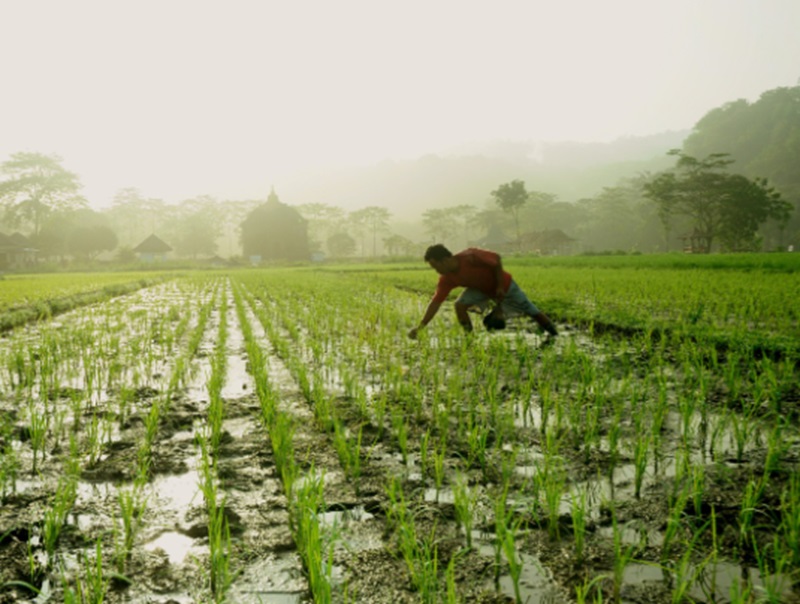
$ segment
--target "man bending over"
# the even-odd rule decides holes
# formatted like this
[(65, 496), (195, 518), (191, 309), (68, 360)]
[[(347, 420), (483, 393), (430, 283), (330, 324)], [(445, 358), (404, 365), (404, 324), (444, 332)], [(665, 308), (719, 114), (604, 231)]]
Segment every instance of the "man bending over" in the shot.
[(455, 302), (455, 310), (458, 322), (468, 332), (472, 332), (472, 325), (467, 311), (472, 306), (482, 306), (492, 299), (498, 304), (494, 315), (501, 319), (506, 311), (527, 315), (544, 329), (551, 336), (558, 336), (557, 329), (550, 319), (532, 303), (502, 266), (501, 257), (495, 252), (478, 248), (469, 248), (453, 255), (443, 244), (436, 244), (427, 248), (424, 259), (440, 275), (436, 290), (418, 326), (413, 328), (407, 333), (412, 340), (434, 317), (450, 292), (457, 287), (466, 287)]

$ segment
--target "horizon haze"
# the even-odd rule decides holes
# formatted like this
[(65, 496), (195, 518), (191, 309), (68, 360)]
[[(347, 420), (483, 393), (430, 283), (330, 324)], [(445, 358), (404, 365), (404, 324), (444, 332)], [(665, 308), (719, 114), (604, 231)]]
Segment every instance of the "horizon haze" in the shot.
[[(795, 0), (651, 0), (567, 1), (559, 3), (500, 0), (495, 3), (411, 0), (403, 3), (364, 1), (288, 3), (250, 0), (105, 3), (100, 0), (11, 2), (0, 5), (0, 19), (10, 25), (0, 40), (6, 86), (0, 113), (0, 163), (18, 151), (60, 155), (65, 168), (78, 174), (91, 207), (109, 207), (116, 192), (128, 186), (171, 204), (204, 193), (221, 199), (264, 198), (273, 185), (278, 192), (296, 190), (295, 181), (390, 160), (404, 160), (505, 141), (539, 142), (602, 142), (690, 129), (710, 109), (741, 98), (754, 102), (765, 90), (799, 84), (800, 3)], [(281, 198), (289, 204), (327, 201), (323, 199)]]

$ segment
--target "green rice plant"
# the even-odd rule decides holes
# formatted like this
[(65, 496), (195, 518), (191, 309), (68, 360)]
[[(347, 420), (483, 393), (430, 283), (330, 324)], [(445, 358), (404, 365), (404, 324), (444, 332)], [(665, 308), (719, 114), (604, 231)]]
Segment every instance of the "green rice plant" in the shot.
[(30, 428), (29, 432), (32, 451), (32, 461), (31, 474), (36, 474), (38, 471), (38, 461), (40, 456), (44, 459), (45, 452), (46, 440), (49, 423), (47, 414), (39, 411), (34, 404), (33, 400), (29, 399), (27, 407)]
[(779, 527), (779, 531), (785, 546), (791, 553), (791, 562), (794, 567), (800, 565), (800, 476), (796, 473), (792, 473), (781, 495), (781, 522)]
[(785, 421), (782, 417), (778, 417), (775, 424), (770, 431), (767, 438), (767, 452), (764, 464), (764, 471), (765, 475), (769, 475), (779, 470), (781, 460), (786, 454), (790, 448), (791, 444), (784, 436), (785, 425)]
[(588, 511), (587, 506), (587, 492), (585, 488), (570, 495), (571, 509), (571, 519), (575, 548), (576, 559), (578, 563), (582, 563), (585, 551), (586, 523), (587, 515)]
[(507, 563), (515, 595), (515, 604), (523, 604), (520, 584), (521, 577), (524, 565), (524, 561), (517, 551), (515, 540), (516, 534), (520, 527), (521, 519), (516, 521), (511, 520), (510, 515), (506, 514), (503, 520), (506, 524), (503, 528), (501, 534), (498, 538)]
[(89, 464), (93, 466), (97, 463), (102, 451), (102, 445), (100, 419), (96, 410), (92, 414), (91, 420), (87, 424), (85, 429), (86, 441), (85, 448), (88, 453), (89, 460)]
[(787, 550), (786, 546), (777, 535), (773, 537), (773, 542), (760, 551), (755, 542), (753, 548), (762, 581), (762, 587), (764, 595), (761, 601), (773, 604), (780, 604), (785, 601), (785, 591), (789, 584), (787, 578), (793, 574), (791, 562), (792, 552)]
[[(135, 484), (129, 488), (120, 488), (117, 496), (120, 513), (120, 523), (122, 527), (122, 537), (119, 549), (115, 554), (116, 567), (120, 573), (124, 572), (132, 552), (137, 534), (141, 524), (146, 507), (146, 500), (141, 485)], [(115, 531), (117, 525), (115, 521)]]
[(51, 564), (60, 535), (69, 512), (73, 507), (77, 494), (77, 478), (73, 475), (65, 475), (59, 481), (58, 486), (50, 507), (45, 513), (42, 534), (45, 551)]
[(408, 427), (406, 423), (406, 416), (402, 409), (396, 407), (392, 412), (392, 425), (395, 438), (399, 447), (404, 465), (408, 465)]
[(347, 428), (342, 425), (338, 420), (334, 424), (334, 445), (335, 447), (346, 476), (351, 480), (355, 482), (356, 491), (358, 494), (358, 489), (359, 478), (361, 474), (361, 445), (362, 441), (363, 427), (359, 427), (358, 435), (352, 439), (347, 433)]
[(319, 521), (319, 512), (324, 509), (323, 477), (316, 474), (313, 469), (300, 481), (301, 485), (294, 488), (290, 511), (292, 521), (294, 538), (304, 566), (315, 603), (326, 604), (332, 601), (333, 543), (327, 543)]
[(435, 539), (436, 525), (434, 524), (428, 537), (422, 540), (417, 547), (415, 554), (414, 572), (412, 576), (412, 584), (420, 594), (420, 601), (425, 604), (437, 604), (439, 593), (438, 558), (438, 546)]
[(744, 460), (744, 454), (750, 442), (757, 438), (759, 431), (759, 426), (756, 418), (757, 406), (753, 404), (746, 406), (741, 414), (734, 411), (728, 411), (728, 420), (734, 436), (736, 451), (736, 460), (741, 464)]
[(745, 488), (738, 517), (739, 531), (739, 542), (742, 547), (755, 546), (755, 541), (753, 537), (754, 524), (755, 516), (764, 493), (767, 481), (766, 477), (759, 479), (754, 478), (749, 481)]
[(467, 477), (461, 473), (456, 479), (453, 487), (455, 514), (457, 520), (464, 532), (466, 539), (466, 545), (468, 549), (472, 549), (472, 529), (478, 501), (478, 490), (469, 487)]
[(608, 430), (607, 437), (608, 441), (609, 455), (608, 476), (613, 486), (614, 469), (615, 470), (619, 460), (619, 445), (621, 433), (622, 415), (623, 410), (619, 407), (615, 412)]
[(201, 449), (201, 471), (200, 489), (203, 494), (206, 505), (209, 541), (209, 571), (210, 591), (215, 602), (223, 602), (227, 591), (232, 583), (234, 576), (230, 568), (230, 535), (228, 523), (225, 513), (225, 501), (219, 499), (217, 480), (216, 461), (212, 453), (210, 437), (200, 436), (199, 441)]
[(652, 437), (652, 433), (642, 430), (636, 430), (636, 434), (634, 438), (633, 451), (634, 477), (634, 494), (636, 499), (640, 499), (648, 462), (648, 454)]
[(694, 465), (691, 471), (692, 487), (691, 496), (695, 518), (698, 520), (703, 517), (702, 505), (704, 492), (705, 492), (705, 471), (702, 465)]
[(693, 586), (697, 584), (698, 579), (702, 574), (712, 558), (713, 553), (698, 562), (696, 560), (697, 554), (695, 548), (702, 533), (705, 529), (705, 525), (698, 530), (684, 553), (673, 567), (672, 574), (674, 579), (671, 592), (671, 600), (672, 604), (681, 604), (687, 600), (689, 592)]
[(5, 504), (9, 496), (16, 493), (17, 478), (20, 467), (20, 461), (14, 446), (14, 442), (12, 437), (13, 425), (3, 417), (0, 422), (0, 503)]
[(104, 572), (102, 543), (99, 537), (96, 543), (94, 560), (84, 557), (84, 601), (87, 604), (102, 604), (105, 600), (109, 588), (110, 580)]
[(446, 589), (444, 602), (447, 604), (459, 604), (456, 586), (456, 580), (455, 567), (458, 554), (456, 554), (449, 561), (445, 574), (445, 581)]
[(592, 578), (586, 577), (582, 584), (576, 585), (575, 590), (576, 600), (576, 604), (590, 604), (589, 598), (591, 594), (595, 595), (593, 602), (596, 604), (602, 604), (603, 600), (603, 591), (597, 586), (608, 578), (606, 575), (599, 575)]
[(429, 429), (425, 431), (420, 439), (420, 451), (419, 455), (420, 463), (420, 469), (423, 476), (425, 476), (429, 469), (430, 457), (429, 450), (431, 435), (431, 430)]
[(612, 601), (618, 604), (621, 600), (621, 588), (623, 583), (625, 568), (633, 559), (636, 553), (636, 545), (624, 545), (623, 536), (623, 531), (618, 527), (616, 511), (612, 505), (613, 552), (614, 554), (612, 580)]
[(488, 468), (487, 459), (487, 446), (489, 431), (486, 426), (476, 423), (467, 431), (467, 438), (468, 452), (467, 463), (469, 467), (475, 467), (476, 465), (481, 469), (485, 476)]
[(438, 496), (444, 482), (445, 470), (445, 463), (447, 456), (447, 443), (446, 436), (442, 435), (439, 441), (439, 446), (435, 449), (433, 461), (434, 475), (434, 482), (436, 490), (436, 497), (438, 502)]
[(412, 586), (419, 593), (421, 602), (435, 603), (438, 592), (438, 549), (435, 537), (436, 526), (434, 525), (428, 538), (419, 539), (415, 526), (414, 518), (406, 502), (401, 483), (394, 476), (387, 487), (387, 495), (389, 499), (389, 506), (387, 510), (387, 525), (394, 533), (397, 539), (397, 546), (407, 568)]
[(559, 515), (561, 500), (565, 490), (566, 482), (566, 473), (562, 459), (558, 455), (547, 452), (542, 463), (535, 474), (535, 480), (537, 487), (537, 491), (544, 494), (548, 523), (548, 531), (551, 539), (557, 540), (559, 536)]
[(667, 522), (663, 537), (661, 549), (660, 560), (662, 565), (668, 566), (670, 562), (670, 557), (676, 540), (682, 527), (682, 521), (685, 509), (691, 495), (691, 483), (680, 481), (676, 478), (676, 483), (681, 484), (681, 487), (676, 487), (675, 494), (671, 497), (670, 508), (668, 513)]

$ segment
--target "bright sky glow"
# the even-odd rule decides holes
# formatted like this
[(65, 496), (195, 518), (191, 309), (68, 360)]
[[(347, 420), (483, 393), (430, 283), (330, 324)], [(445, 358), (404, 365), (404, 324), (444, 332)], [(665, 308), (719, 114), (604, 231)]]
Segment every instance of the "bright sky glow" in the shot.
[(402, 0), (275, 1), (271, 0), (4, 0), (0, 6), (3, 91), (0, 97), (0, 162), (18, 150), (58, 154), (81, 178), (87, 198), (97, 207), (107, 206), (118, 189), (130, 186), (169, 202), (205, 193), (226, 198), (262, 197), (300, 170), (420, 155), (467, 142), (496, 139), (597, 141), (690, 128), (711, 108), (742, 97), (754, 102), (768, 88), (797, 85), (800, 78), (800, 0)]

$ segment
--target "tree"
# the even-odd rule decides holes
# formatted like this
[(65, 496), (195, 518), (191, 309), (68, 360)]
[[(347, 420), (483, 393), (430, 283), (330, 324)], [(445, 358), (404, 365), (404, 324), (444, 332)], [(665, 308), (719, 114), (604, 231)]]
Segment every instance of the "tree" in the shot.
[(356, 249), (356, 242), (351, 236), (344, 232), (338, 232), (329, 237), (326, 243), (328, 249), (333, 257), (345, 257), (353, 255)]
[(415, 245), (410, 239), (400, 235), (394, 234), (384, 240), (384, 246), (386, 247), (387, 251), (390, 256), (401, 255), (409, 256), (412, 255)]
[(108, 225), (98, 224), (94, 225), (79, 225), (73, 228), (69, 233), (67, 239), (67, 246), (71, 254), (78, 256), (83, 256), (89, 259), (93, 259), (99, 254), (104, 251), (110, 251), (116, 248), (118, 242), (116, 234)]
[(323, 242), (333, 233), (343, 225), (345, 212), (342, 208), (322, 203), (309, 203), (297, 206), (297, 209), (308, 222), (309, 232), (309, 237), (312, 248), (321, 248)]
[(113, 199), (112, 207), (105, 212), (111, 222), (111, 226), (119, 235), (121, 243), (126, 246), (133, 247), (157, 230), (163, 230), (175, 209), (166, 205), (162, 199), (144, 197), (138, 189), (131, 187), (119, 189)]
[(781, 87), (764, 92), (756, 102), (751, 103), (743, 99), (728, 103), (711, 110), (697, 122), (692, 133), (683, 144), (684, 152), (695, 157), (701, 157), (716, 151), (726, 152), (736, 161), (737, 171), (748, 178), (764, 177), (781, 192), (783, 198), (794, 204), (795, 210), (789, 221), (765, 224), (759, 231), (768, 238), (772, 246), (784, 246), (784, 232), (788, 225), (790, 233), (800, 233), (800, 172), (797, 168), (800, 163), (800, 84), (793, 87)]
[(670, 154), (678, 157), (675, 169), (658, 174), (644, 185), (645, 194), (659, 205), (659, 212), (663, 220), (668, 221), (674, 215), (690, 216), (694, 228), (693, 237), (698, 243), (699, 251), (707, 253), (711, 251), (714, 241), (720, 238), (727, 249), (752, 249), (758, 227), (768, 219), (788, 220), (791, 207), (774, 188), (769, 187), (765, 179), (750, 180), (740, 174), (730, 174), (725, 170), (733, 162), (726, 153), (713, 153), (701, 161), (678, 150), (671, 150)]
[(457, 225), (452, 219), (452, 214), (449, 210), (440, 208), (432, 208), (423, 213), (422, 220), (426, 231), (430, 236), (432, 242), (445, 242), (457, 232)]
[(10, 159), (0, 165), (0, 173), (8, 178), (0, 183), (0, 200), (5, 207), (5, 218), (10, 224), (19, 225), (26, 222), (31, 223), (34, 237), (38, 236), (45, 217), (52, 212), (81, 208), (86, 206), (86, 200), (77, 194), (81, 187), (78, 176), (64, 169), (61, 165), (61, 158), (55, 155), (46, 155), (38, 153), (21, 152), (12, 155)]
[(386, 231), (391, 214), (389, 210), (385, 208), (377, 206), (370, 206), (350, 213), (350, 220), (358, 230), (366, 229), (372, 236), (372, 257), (377, 256), (377, 233)]
[(519, 244), (521, 236), (519, 217), (520, 209), (528, 202), (528, 193), (525, 187), (525, 183), (520, 180), (514, 180), (509, 183), (502, 184), (495, 190), (491, 192), (496, 204), (511, 215), (514, 221), (517, 241)]
[(172, 239), (175, 243), (176, 250), (181, 254), (196, 258), (198, 254), (213, 255), (217, 250), (217, 240), (221, 235), (224, 222), (224, 213), (216, 199), (210, 196), (200, 196), (182, 201), (176, 209), (176, 213), (171, 225)]

